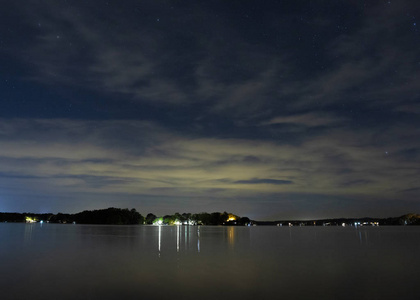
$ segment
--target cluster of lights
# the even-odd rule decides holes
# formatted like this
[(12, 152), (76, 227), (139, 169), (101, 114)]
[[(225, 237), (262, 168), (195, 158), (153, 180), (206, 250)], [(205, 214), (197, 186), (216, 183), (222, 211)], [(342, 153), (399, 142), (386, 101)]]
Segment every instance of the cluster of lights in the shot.
[[(26, 223), (35, 223), (39, 221), (35, 218), (27, 217), (25, 219)], [(42, 224), (45, 222), (42, 220), (40, 220), (39, 223)], [(47, 222), (48, 224), (48, 221)]]
[(379, 222), (362, 222), (364, 223), (359, 222), (355, 222), (354, 225), (357, 226), (379, 226)]
[[(183, 222), (177, 219), (173, 222), (173, 225), (179, 226), (182, 225), (197, 225), (197, 223), (196, 222), (191, 220), (185, 221)], [(153, 221), (153, 225), (156, 225), (161, 226), (159, 225), (164, 225), (163, 219), (162, 218), (158, 218)]]

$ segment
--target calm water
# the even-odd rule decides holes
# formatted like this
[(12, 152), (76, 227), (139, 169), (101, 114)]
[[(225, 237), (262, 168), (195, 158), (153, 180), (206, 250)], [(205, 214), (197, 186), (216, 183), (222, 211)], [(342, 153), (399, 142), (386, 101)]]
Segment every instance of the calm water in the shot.
[(349, 227), (207, 227), (109, 226), (38, 224), (18, 224), (0, 223), (0, 283), (1, 299), (205, 299), (279, 299), (285, 297), (292, 299), (399, 299), (406, 297), (416, 298), (420, 293), (420, 227), (366, 227), (357, 229)]

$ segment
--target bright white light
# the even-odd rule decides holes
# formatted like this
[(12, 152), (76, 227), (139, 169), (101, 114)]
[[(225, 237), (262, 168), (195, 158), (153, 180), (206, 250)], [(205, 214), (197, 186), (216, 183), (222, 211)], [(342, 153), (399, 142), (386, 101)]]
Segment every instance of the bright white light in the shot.
[(180, 227), (177, 227), (177, 252), (179, 252), (179, 248), (180, 238)]
[[(158, 249), (159, 255), (160, 257), (161, 245), (161, 228), (159, 225), (158, 238), (159, 238), (158, 243)], [(160, 220), (159, 222), (161, 222)]]

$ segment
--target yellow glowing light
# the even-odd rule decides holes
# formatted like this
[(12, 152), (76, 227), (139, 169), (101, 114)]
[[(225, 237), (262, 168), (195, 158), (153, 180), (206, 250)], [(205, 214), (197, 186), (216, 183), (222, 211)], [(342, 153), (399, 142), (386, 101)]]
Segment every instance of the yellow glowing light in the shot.
[(227, 222), (228, 221), (235, 221), (236, 220), (236, 216), (235, 216), (231, 214), (229, 214)]

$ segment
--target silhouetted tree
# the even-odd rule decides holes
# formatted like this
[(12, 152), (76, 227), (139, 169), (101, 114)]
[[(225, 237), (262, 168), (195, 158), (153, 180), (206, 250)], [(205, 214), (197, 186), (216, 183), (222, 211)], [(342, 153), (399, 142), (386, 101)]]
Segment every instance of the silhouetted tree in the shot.
[(148, 215), (147, 213), (146, 220), (146, 224), (153, 224), (153, 222), (157, 217), (157, 216), (151, 213), (149, 213)]

